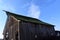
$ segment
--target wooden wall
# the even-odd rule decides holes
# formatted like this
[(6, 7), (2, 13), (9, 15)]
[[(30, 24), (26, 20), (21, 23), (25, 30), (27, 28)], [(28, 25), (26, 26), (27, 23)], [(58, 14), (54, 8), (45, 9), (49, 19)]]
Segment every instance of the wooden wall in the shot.
[[(41, 38), (39, 37), (44, 37), (53, 36), (55, 33), (54, 27), (46, 25), (38, 24), (29, 22), (21, 21), (20, 24), (20, 36), (21, 40), (33, 40)], [(35, 36), (36, 36), (36, 37), (35, 38)]]
[[(38, 40), (42, 38), (39, 37), (44, 37), (53, 36), (55, 33), (54, 27), (52, 26), (40, 24), (28, 22), (26, 21), (20, 20), (20, 22), (15, 18), (13, 16), (9, 16), (8, 19), (5, 30), (4, 35), (4, 40)], [(6, 38), (6, 36), (8, 36), (7, 39)], [(20, 35), (19, 36), (19, 34), (20, 34)]]
[[(17, 31), (18, 33), (18, 22), (13, 16), (9, 16), (8, 19), (9, 19), (6, 25), (6, 32), (4, 34), (4, 40), (15, 40), (16, 39), (15, 36)], [(8, 36), (7, 38), (5, 37)], [(7, 35), (7, 33), (8, 33), (8, 34)]]

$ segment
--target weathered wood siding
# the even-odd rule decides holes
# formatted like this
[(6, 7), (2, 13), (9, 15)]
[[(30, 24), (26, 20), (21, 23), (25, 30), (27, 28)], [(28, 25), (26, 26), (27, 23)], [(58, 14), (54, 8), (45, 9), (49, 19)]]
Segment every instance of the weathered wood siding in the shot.
[[(20, 20), (20, 22), (15, 18), (14, 17), (10, 15), (8, 18), (8, 19), (5, 29), (4, 36), (4, 40), (37, 40), (41, 38), (39, 37), (47, 37), (52, 35), (53, 36), (55, 32), (54, 27), (52, 26), (40, 24), (34, 23), (29, 22)], [(8, 37), (5, 36), (9, 35), (8, 36)]]
[[(36, 38), (39, 39), (40, 37), (44, 37), (53, 36), (55, 34), (54, 27), (46, 25), (38, 24), (29, 22), (21, 21), (20, 24), (20, 39), (23, 40), (35, 40)], [(35, 37), (36, 36), (38, 37)]]
[(23, 40), (34, 40), (35, 30), (35, 25), (31, 23), (22, 21), (20, 24), (20, 37), (21, 35), (20, 39)]
[(55, 31), (53, 26), (45, 25), (40, 25), (40, 29), (41, 31), (40, 32), (43, 37), (46, 36), (54, 36), (55, 35)]
[[(15, 34), (16, 34), (16, 32), (18, 32), (18, 21), (13, 16), (10, 16), (8, 17), (8, 21), (6, 25), (6, 28), (5, 31), (7, 31), (4, 33), (4, 40), (15, 40)], [(7, 35), (9, 36), (6, 38)], [(8, 34), (7, 34), (8, 33)]]

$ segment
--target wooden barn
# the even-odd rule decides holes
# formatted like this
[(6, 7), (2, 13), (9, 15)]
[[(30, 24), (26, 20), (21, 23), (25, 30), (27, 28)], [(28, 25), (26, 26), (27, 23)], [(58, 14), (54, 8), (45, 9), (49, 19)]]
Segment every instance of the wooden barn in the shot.
[(44, 22), (38, 19), (29, 17), (16, 14), (6, 11), (5, 11), (7, 15), (7, 19), (5, 27), (3, 32), (4, 38), (4, 40), (40, 40), (41, 38), (48, 37), (55, 36), (55, 32), (54, 25)]

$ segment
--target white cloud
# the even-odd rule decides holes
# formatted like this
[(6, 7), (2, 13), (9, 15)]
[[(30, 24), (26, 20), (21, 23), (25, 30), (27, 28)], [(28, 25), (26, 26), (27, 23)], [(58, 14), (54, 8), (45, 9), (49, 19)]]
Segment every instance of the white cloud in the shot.
[(33, 17), (39, 19), (40, 13), (40, 11), (39, 6), (35, 5), (36, 4), (31, 3), (28, 9), (28, 16)]

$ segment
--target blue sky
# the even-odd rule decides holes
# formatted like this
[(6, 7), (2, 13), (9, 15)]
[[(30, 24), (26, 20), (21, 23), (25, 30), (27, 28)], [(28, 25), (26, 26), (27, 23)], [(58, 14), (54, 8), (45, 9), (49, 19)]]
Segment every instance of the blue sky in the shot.
[(5, 12), (1, 10), (5, 10), (16, 13), (17, 14), (23, 15), (36, 18), (48, 23), (55, 25), (55, 29), (58, 30), (60, 30), (60, 0), (0, 0), (0, 38), (3, 38), (3, 35), (2, 35), (4, 27), (6, 22), (7, 16)]

